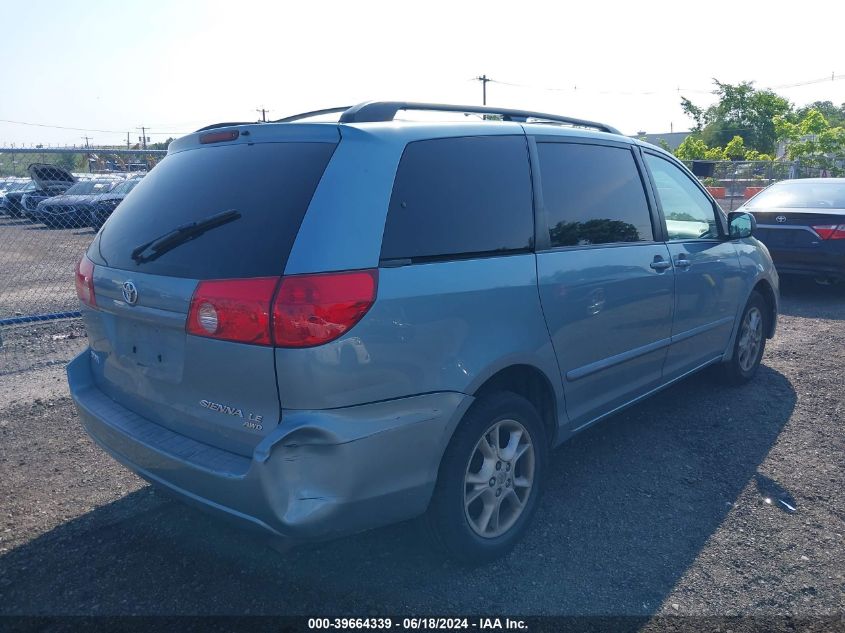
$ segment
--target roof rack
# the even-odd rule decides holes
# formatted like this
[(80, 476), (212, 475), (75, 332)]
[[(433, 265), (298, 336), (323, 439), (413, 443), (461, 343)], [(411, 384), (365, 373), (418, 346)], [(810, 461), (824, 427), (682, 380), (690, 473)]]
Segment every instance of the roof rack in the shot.
[(340, 113), (344, 112), (350, 108), (350, 106), (345, 106), (343, 107), (337, 107), (311, 111), (297, 114), (272, 121), (270, 122), (274, 123), (291, 122), (303, 119), (326, 114)]
[(573, 126), (590, 128), (609, 133), (620, 134), (619, 130), (609, 125), (592, 121), (559, 115), (523, 110), (482, 106), (453, 105), (429, 103), (380, 101), (372, 101), (359, 104), (345, 110), (339, 119), (339, 123), (381, 122), (393, 120), (399, 110), (411, 110), (500, 115), (506, 121), (526, 122), (529, 118), (568, 124)]
[[(355, 123), (392, 121), (400, 110), (410, 110), (499, 115), (506, 121), (525, 122), (529, 119), (536, 119), (540, 122), (561, 123), (579, 127), (589, 128), (614, 134), (622, 134), (619, 130), (607, 124), (571, 117), (525, 110), (469, 105), (455, 105), (428, 103), (384, 101), (370, 101), (351, 106), (329, 108), (301, 113), (272, 121), (272, 123), (283, 123), (292, 122), (321, 115), (341, 113), (339, 123)], [(252, 124), (256, 122), (227, 122), (209, 125), (196, 131), (200, 132), (223, 127)]]

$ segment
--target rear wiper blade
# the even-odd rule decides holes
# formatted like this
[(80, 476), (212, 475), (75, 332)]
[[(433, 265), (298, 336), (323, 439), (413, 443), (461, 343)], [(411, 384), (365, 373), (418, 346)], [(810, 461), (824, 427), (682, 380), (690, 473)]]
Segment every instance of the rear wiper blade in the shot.
[[(242, 217), (241, 212), (231, 209), (208, 217), (204, 219), (184, 224), (161, 236), (136, 247), (131, 254), (132, 259), (139, 263), (151, 261), (182, 244), (193, 239), (210, 230), (238, 219)], [(148, 251), (152, 251), (148, 254), (144, 254)]]

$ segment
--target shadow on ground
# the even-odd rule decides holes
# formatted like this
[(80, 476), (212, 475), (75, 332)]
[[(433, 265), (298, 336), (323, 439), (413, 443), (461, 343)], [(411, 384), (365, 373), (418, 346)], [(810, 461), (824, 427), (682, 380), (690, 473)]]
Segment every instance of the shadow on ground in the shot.
[(149, 486), (60, 526), (0, 558), (3, 574), (1, 612), (23, 614), (341, 614), (509, 613), (554, 614), (653, 614), (723, 521), (742, 490), (757, 483), (757, 467), (769, 452), (795, 406), (796, 393), (783, 375), (764, 365), (753, 384), (741, 389), (718, 386), (706, 375), (696, 376), (574, 438), (554, 454), (546, 493), (529, 535), (507, 559), (479, 569), (460, 568), (431, 553), (412, 522), (282, 554), (266, 549), (250, 534), (232, 529), (153, 492)]
[(782, 276), (780, 280), (781, 302), (780, 310), (783, 315), (813, 318), (821, 318), (833, 320), (843, 320), (843, 306), (845, 306), (845, 282), (828, 285), (817, 284), (811, 277), (795, 276)]

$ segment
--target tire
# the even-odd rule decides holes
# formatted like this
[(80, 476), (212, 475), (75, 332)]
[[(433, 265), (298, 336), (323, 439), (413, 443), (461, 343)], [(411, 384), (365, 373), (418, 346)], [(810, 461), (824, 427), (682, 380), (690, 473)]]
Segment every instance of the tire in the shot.
[(743, 312), (735, 342), (731, 360), (720, 365), (720, 377), (724, 383), (731, 385), (742, 385), (752, 379), (757, 372), (765, 350), (766, 336), (768, 329), (769, 311), (766, 301), (759, 292), (753, 291)]
[[(449, 557), (459, 562), (471, 564), (485, 563), (501, 557), (509, 552), (523, 535), (537, 508), (548, 458), (548, 444), (543, 424), (534, 406), (525, 398), (510, 392), (500, 392), (479, 398), (470, 408), (456, 430), (442, 460), (433, 496), (424, 521), (430, 540)], [(499, 447), (496, 451), (494, 433), (499, 432)]]

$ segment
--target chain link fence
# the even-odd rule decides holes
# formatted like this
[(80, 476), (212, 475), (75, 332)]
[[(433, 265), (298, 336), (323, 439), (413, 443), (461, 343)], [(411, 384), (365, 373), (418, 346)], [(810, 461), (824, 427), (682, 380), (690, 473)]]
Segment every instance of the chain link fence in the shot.
[(120, 202), (166, 152), (162, 150), (80, 150), (0, 148), (0, 376), (37, 367), (66, 362), (85, 345), (85, 333), (80, 320), (74, 282), (75, 266), (102, 224)]
[[(684, 161), (687, 166), (698, 177), (720, 204), (724, 210), (729, 211), (736, 209), (758, 192), (769, 185), (780, 180), (800, 178), (829, 177), (833, 174), (822, 168), (809, 166), (799, 161), (705, 161)], [(834, 162), (841, 167), (845, 165), (845, 158)]]
[[(0, 148), (0, 375), (46, 365), (66, 362), (85, 345), (85, 333), (80, 321), (74, 283), (75, 266), (102, 224), (124, 197), (165, 154), (166, 150)], [(688, 165), (726, 210), (733, 210), (761, 189), (778, 180), (830, 175), (821, 170), (786, 161), (689, 161)]]

